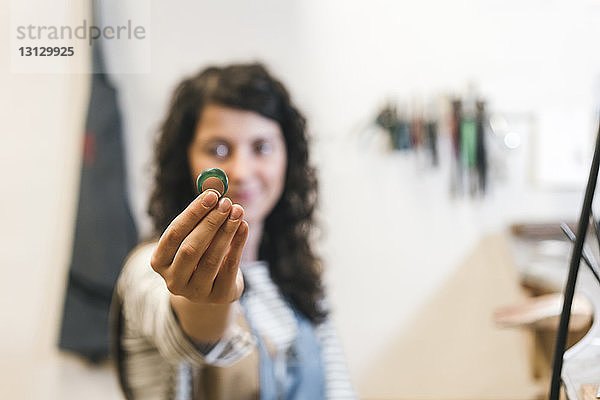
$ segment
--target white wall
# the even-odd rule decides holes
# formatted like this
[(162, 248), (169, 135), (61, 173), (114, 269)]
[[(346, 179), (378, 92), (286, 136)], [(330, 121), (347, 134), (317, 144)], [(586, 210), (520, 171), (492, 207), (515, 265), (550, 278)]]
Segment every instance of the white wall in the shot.
[[(578, 143), (589, 143), (597, 95), (600, 58), (594, 46), (600, 32), (600, 3), (593, 1), (455, 1), (431, 0), (408, 2), (382, 1), (281, 1), (229, 2), (151, 2), (151, 59), (150, 74), (116, 74), (112, 77), (121, 89), (130, 171), (130, 195), (136, 216), (142, 221), (149, 179), (147, 164), (151, 141), (172, 88), (181, 76), (212, 62), (263, 59), (289, 86), (298, 103), (307, 112), (315, 138), (314, 157), (321, 173), (324, 238), (321, 247), (329, 269), (327, 276), (339, 326), (356, 384), (364, 397), (441, 397), (445, 388), (415, 389), (370, 373), (380, 360), (387, 360), (411, 331), (411, 323), (420, 312), (436, 312), (427, 307), (485, 233), (499, 230), (512, 221), (575, 218), (580, 204), (580, 191), (561, 192), (529, 185), (530, 161), (540, 143), (555, 142), (566, 135), (576, 135)], [(79, 152), (88, 85), (86, 75), (10, 75), (6, 50), (0, 56), (2, 72), (2, 179), (8, 189), (2, 201), (2, 244), (7, 259), (3, 264), (5, 305), (27, 296), (26, 308), (9, 308), (6, 320), (12, 328), (2, 333), (2, 357), (50, 349), (55, 340), (70, 247), (79, 173)], [(509, 113), (525, 113), (537, 119), (520, 150), (507, 154), (509, 180), (494, 186), (486, 201), (451, 200), (448, 195), (447, 158), (439, 171), (420, 168), (413, 156), (383, 153), (378, 139), (363, 147), (357, 136), (385, 97), (433, 96), (462, 91), (469, 81), (476, 81), (493, 109)], [(549, 131), (544, 121), (557, 113), (591, 130), (569, 133)], [(397, 354), (396, 374), (420, 381), (437, 379), (401, 361), (415, 355)], [(3, 23), (8, 21), (7, 6), (2, 6)], [(551, 146), (544, 154), (550, 156), (557, 146)], [(3, 48), (7, 48), (7, 39), (2, 35)]]
[[(0, 127), (0, 179), (3, 185), (0, 213), (0, 246), (3, 256), (0, 300), (3, 305), (0, 339), (0, 371), (3, 381), (0, 397), (25, 399), (34, 398), (55, 398), (56, 386), (58, 381), (54, 360), (71, 246), (78, 190), (80, 161), (89, 76), (68, 72), (89, 68), (84, 47), (81, 60), (67, 67), (64, 74), (11, 74), (10, 57), (14, 55), (9, 45), (10, 3), (5, 1), (0, 3), (0, 25), (5, 28), (0, 38)], [(19, 8), (33, 16), (44, 13), (58, 23), (71, 24), (88, 17), (88, 8), (85, 4), (73, 3), (67, 13), (47, 2), (32, 2)]]

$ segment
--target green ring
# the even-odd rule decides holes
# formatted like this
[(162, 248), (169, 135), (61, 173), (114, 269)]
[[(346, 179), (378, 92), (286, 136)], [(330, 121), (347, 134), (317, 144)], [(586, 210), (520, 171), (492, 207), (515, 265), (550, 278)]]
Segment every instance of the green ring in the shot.
[(201, 172), (196, 181), (198, 192), (202, 194), (202, 186), (205, 180), (210, 177), (215, 177), (219, 179), (223, 183), (224, 187), (224, 192), (220, 197), (220, 198), (224, 196), (227, 192), (228, 188), (228, 180), (227, 176), (224, 171), (218, 168), (208, 168)]

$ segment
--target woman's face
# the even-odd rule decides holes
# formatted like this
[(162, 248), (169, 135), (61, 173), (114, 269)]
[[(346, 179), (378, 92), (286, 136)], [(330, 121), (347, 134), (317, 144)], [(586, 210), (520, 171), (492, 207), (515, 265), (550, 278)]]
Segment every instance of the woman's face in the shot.
[(280, 198), (284, 188), (287, 157), (284, 139), (280, 126), (276, 121), (264, 117), (257, 113), (218, 105), (207, 105), (203, 110), (192, 141), (188, 150), (188, 159), (194, 180), (204, 169), (216, 167), (225, 171), (229, 180), (229, 187), (226, 196), (244, 207), (246, 220), (250, 223), (262, 223)]

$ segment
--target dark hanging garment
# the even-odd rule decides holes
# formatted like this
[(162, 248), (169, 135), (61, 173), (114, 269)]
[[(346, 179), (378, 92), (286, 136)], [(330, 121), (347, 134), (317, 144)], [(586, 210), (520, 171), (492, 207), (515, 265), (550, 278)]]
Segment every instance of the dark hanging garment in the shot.
[(103, 361), (109, 355), (109, 331), (108, 316), (112, 292), (126, 255), (137, 244), (137, 234), (126, 193), (125, 168), (121, 123), (116, 91), (111, 85), (106, 74), (97, 72), (101, 71), (102, 59), (98, 42), (93, 46), (93, 62), (96, 73), (92, 74), (92, 84), (86, 124), (78, 208), (68, 283), (65, 299), (59, 347), (79, 354), (92, 362)]

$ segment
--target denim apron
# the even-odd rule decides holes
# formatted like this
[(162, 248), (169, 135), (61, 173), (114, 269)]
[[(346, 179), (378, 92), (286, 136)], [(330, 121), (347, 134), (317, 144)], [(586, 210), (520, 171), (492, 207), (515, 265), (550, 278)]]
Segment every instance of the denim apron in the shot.
[(298, 327), (296, 337), (287, 351), (278, 351), (274, 356), (268, 350), (260, 335), (256, 330), (244, 300), (244, 296), (240, 299), (250, 328), (256, 340), (259, 354), (259, 380), (260, 400), (304, 400), (308, 399), (315, 400), (324, 399), (324, 369), (322, 361), (320, 344), (315, 334), (312, 324), (292, 307), (295, 319)]

